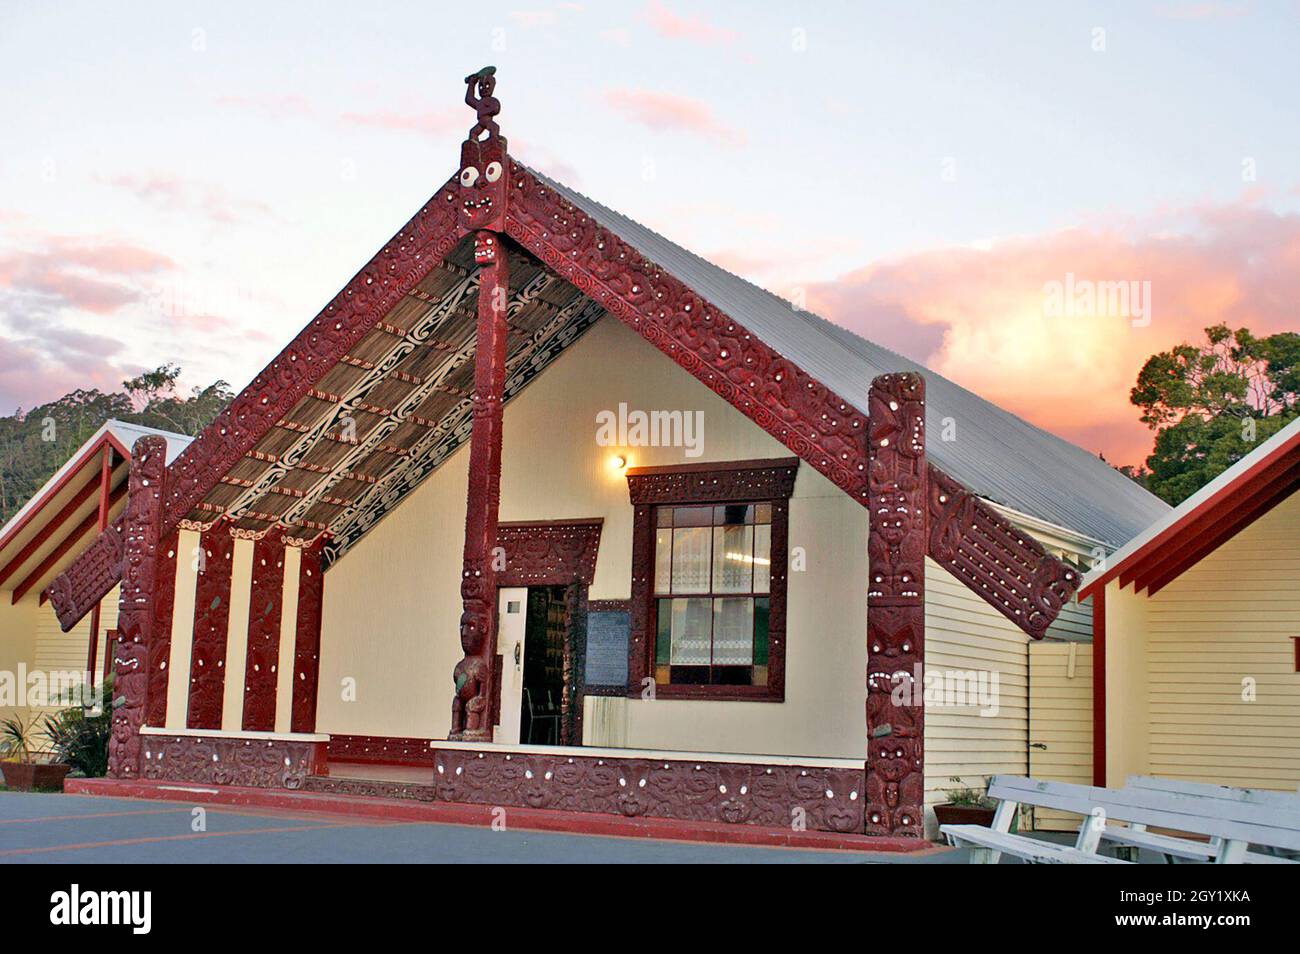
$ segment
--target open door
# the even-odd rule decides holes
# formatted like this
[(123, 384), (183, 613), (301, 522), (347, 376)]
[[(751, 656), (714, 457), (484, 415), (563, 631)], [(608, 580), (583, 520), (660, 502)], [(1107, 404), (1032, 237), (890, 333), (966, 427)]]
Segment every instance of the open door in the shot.
[(498, 604), (497, 651), (502, 658), (502, 673), (500, 691), (500, 720), (494, 731), (494, 741), (498, 743), (519, 743), (524, 669), (524, 647), (527, 615), (528, 589), (523, 587), (499, 588)]

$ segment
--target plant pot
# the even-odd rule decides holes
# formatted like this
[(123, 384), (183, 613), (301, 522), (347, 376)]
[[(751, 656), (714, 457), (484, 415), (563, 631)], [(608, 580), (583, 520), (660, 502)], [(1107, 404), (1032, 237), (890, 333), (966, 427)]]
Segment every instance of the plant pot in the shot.
[(987, 827), (991, 825), (995, 814), (995, 809), (969, 805), (942, 804), (933, 806), (938, 825), (959, 824), (972, 824)]
[(35, 789), (55, 789), (62, 790), (64, 780), (71, 768), (69, 764), (57, 763), (23, 763), (6, 761), (0, 763), (0, 771), (8, 788), (20, 791), (31, 791)]

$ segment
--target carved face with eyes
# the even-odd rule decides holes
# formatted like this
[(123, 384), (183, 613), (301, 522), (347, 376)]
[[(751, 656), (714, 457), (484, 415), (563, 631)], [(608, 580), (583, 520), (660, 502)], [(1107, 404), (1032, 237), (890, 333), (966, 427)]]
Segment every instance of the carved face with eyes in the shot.
[(503, 226), (505, 203), (505, 153), (502, 140), (492, 139), (484, 142), (470, 140), (462, 144), (461, 166), (458, 178), (461, 223), (469, 229), (490, 228), (500, 230)]

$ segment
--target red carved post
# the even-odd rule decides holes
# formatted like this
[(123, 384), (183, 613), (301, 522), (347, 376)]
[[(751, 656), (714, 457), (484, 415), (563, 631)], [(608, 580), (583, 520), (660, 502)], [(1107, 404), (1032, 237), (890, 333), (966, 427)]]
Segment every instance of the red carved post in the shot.
[(501, 240), (506, 204), (505, 176), (506, 144), (494, 119), (501, 107), (494, 95), (494, 68), (488, 67), (466, 78), (466, 103), (476, 110), (477, 121), (462, 145), (459, 220), (464, 227), (475, 229), (475, 260), (481, 271), (479, 295), (467, 506), (461, 590), (463, 605), (460, 634), (464, 656), (452, 673), (455, 683), (449, 740), (491, 741), (498, 681), (495, 676), (496, 569), (492, 552), (497, 536), (507, 342), (508, 259)]
[(923, 836), (924, 801), (924, 714), (921, 678), (925, 630), (924, 575), (928, 538), (927, 465), (925, 451), (924, 381), (917, 373), (886, 374), (873, 380), (869, 395), (868, 464), (869, 519), (868, 664), (866, 713), (868, 746), (865, 810), (867, 834)]
[(323, 601), (322, 540), (302, 551), (299, 575), (298, 602), (296, 620), (293, 690), (291, 700), (291, 732), (306, 733), (315, 732)]
[(166, 466), (166, 441), (159, 436), (144, 436), (133, 447), (125, 522), (118, 634), (113, 650), (114, 675), (112, 724), (109, 745), (109, 775), (116, 778), (138, 778), (141, 773), (141, 730), (148, 706), (150, 642), (156, 619), (156, 592), (161, 571), (160, 546), (161, 517), (164, 495), (163, 478)]

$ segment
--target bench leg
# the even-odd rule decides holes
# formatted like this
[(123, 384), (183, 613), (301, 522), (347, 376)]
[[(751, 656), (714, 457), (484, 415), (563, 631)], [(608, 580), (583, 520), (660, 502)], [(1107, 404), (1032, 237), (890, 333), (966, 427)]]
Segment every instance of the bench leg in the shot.
[(988, 848), (971, 846), (970, 850), (970, 864), (998, 864), (1000, 860), (1001, 852)]
[(1121, 845), (1117, 845), (1114, 849), (1115, 857), (1131, 863), (1137, 863), (1139, 859), (1139, 854), (1140, 850), (1137, 846)]

